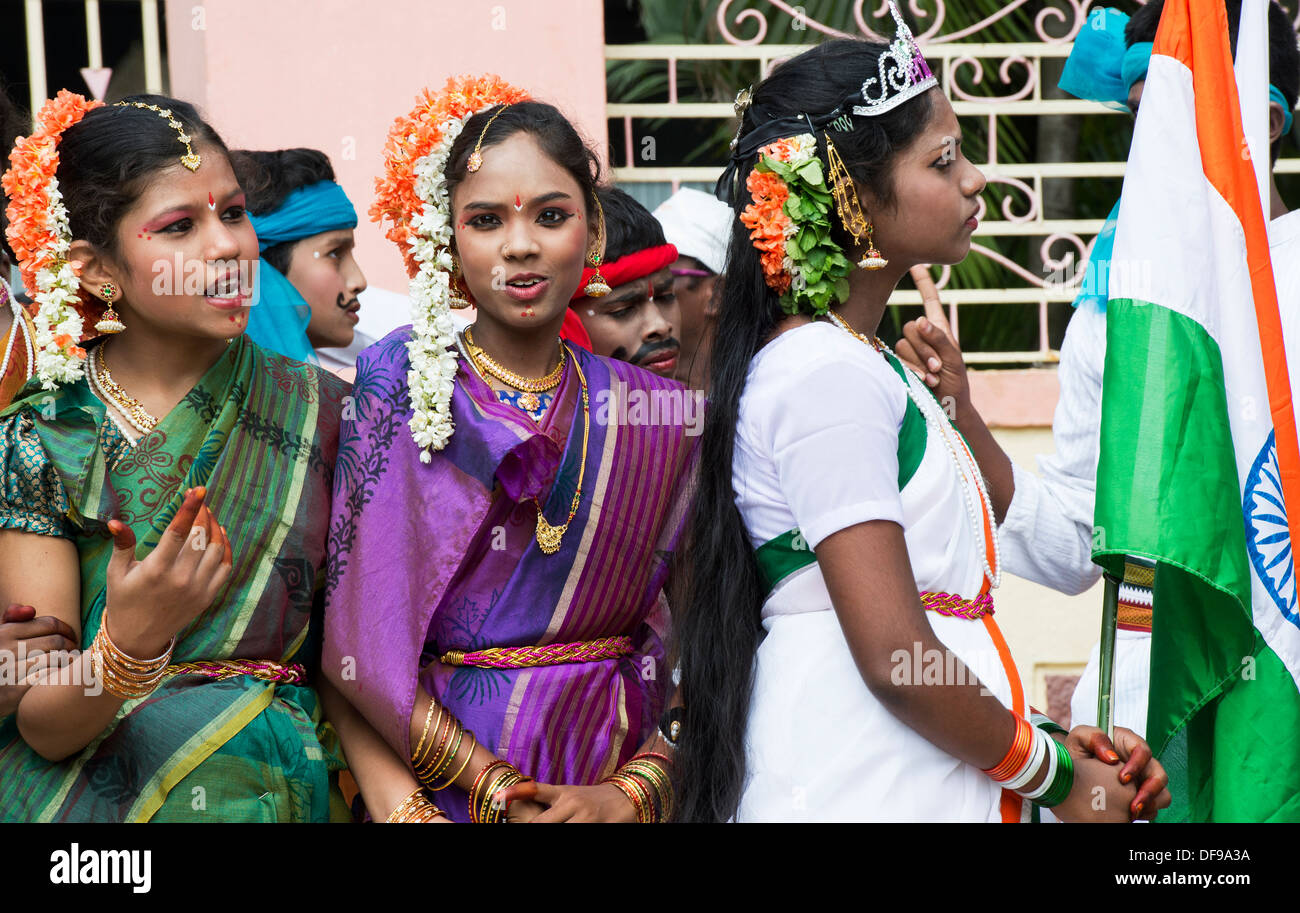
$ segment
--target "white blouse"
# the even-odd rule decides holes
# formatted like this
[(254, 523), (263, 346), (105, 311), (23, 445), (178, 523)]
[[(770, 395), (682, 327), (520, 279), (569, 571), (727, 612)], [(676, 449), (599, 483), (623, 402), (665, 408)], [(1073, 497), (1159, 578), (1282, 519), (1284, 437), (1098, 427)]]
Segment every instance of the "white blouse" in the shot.
[[(784, 333), (754, 356), (739, 407), (733, 468), (736, 502), (755, 549), (786, 540), (789, 570), (775, 584), (761, 611), (766, 635), (757, 651), (746, 739), (746, 783), (737, 821), (997, 821), (1000, 789), (980, 771), (943, 751), (898, 719), (870, 692), (857, 668), (820, 571), (811, 550), (836, 531), (871, 520), (887, 520), (901, 525), (918, 589), (976, 597), (982, 588), (984, 540), (967, 513), (960, 471), (942, 435), (927, 426), (911, 404), (903, 378), (882, 355), (835, 325), (815, 322)], [(993, 623), (924, 613), (936, 636), (1007, 708), (1013, 707), (1013, 686), (991, 633)], [(921, 685), (940, 655), (921, 657), (919, 643), (912, 652), (894, 651), (894, 671)], [(1024, 706), (1023, 682), (1014, 702)]]

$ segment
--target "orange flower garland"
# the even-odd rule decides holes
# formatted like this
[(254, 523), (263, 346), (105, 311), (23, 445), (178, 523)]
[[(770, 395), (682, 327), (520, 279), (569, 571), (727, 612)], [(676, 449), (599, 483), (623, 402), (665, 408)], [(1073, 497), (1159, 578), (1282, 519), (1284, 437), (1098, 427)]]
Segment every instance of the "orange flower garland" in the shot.
[(793, 233), (793, 223), (784, 211), (784, 205), (790, 193), (784, 179), (772, 172), (761, 172), (754, 168), (749, 174), (746, 185), (754, 201), (739, 216), (741, 223), (751, 230), (750, 236), (759, 252), (761, 265), (769, 287), (781, 294), (787, 293), (791, 284), (791, 277), (785, 265), (787, 240)]
[(67, 262), (71, 233), (56, 176), (59, 161), (58, 146), (63, 132), (101, 104), (64, 89), (43, 105), (36, 118), (36, 128), (30, 136), (18, 138), (10, 155), (11, 166), (0, 179), (0, 185), (9, 199), (6, 213), (9, 223), (5, 234), (18, 261), (24, 285), (38, 306), (33, 320), (36, 328), (36, 372), (47, 389), (80, 378), (86, 353), (78, 344), (94, 334), (84, 332), (85, 318), (94, 316), (93, 300), (82, 294), (77, 274), (80, 264)]
[(425, 88), (417, 98), (417, 105), (410, 114), (398, 117), (390, 131), (383, 154), (384, 171), (375, 181), (376, 198), (369, 211), (372, 220), (386, 226), (385, 236), (398, 245), (402, 252), (409, 276), (414, 277), (420, 268), (412, 250), (411, 239), (420, 233), (414, 224), (425, 203), (417, 191), (416, 162), (434, 152), (443, 140), (447, 123), (452, 120), (462, 123), (478, 111), (498, 104), (519, 102), (529, 98), (528, 93), (507, 83), (493, 73), (478, 77), (464, 75), (450, 78), (438, 95)]
[(760, 256), (760, 263), (767, 285), (778, 293), (783, 310), (788, 314), (806, 313), (823, 316), (834, 302), (848, 299), (851, 264), (831, 235), (830, 213), (833, 200), (817, 150), (817, 141), (810, 132), (772, 141), (759, 150), (757, 163), (747, 176), (746, 185), (753, 201), (739, 216)]
[(410, 277), (409, 294), (412, 305), (412, 336), (406, 345), (409, 361), (407, 384), (413, 413), (408, 423), (422, 462), (431, 462), (431, 452), (444, 448), (455, 429), (450, 407), (457, 367), (456, 329), (450, 311), (453, 229), (450, 200), (445, 181), (445, 170), (452, 145), (472, 115), (495, 106), (527, 100), (529, 95), (492, 75), (477, 77), (452, 77), (438, 95), (424, 90), (411, 114), (398, 117), (389, 135), (384, 152), (385, 171), (376, 181), (376, 199), (369, 211), (372, 219), (384, 226), (385, 235), (400, 248)]

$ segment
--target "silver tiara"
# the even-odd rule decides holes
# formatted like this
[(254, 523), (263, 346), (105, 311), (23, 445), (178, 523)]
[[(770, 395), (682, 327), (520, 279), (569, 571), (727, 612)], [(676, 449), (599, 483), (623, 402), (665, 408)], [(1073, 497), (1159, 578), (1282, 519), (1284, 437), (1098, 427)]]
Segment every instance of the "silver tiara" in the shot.
[(878, 61), (878, 76), (869, 77), (862, 83), (861, 94), (864, 104), (852, 107), (854, 115), (874, 116), (886, 113), (906, 101), (937, 85), (938, 81), (921, 52), (910, 29), (893, 0), (889, 0), (890, 11), (896, 23), (896, 35), (888, 50), (881, 54)]

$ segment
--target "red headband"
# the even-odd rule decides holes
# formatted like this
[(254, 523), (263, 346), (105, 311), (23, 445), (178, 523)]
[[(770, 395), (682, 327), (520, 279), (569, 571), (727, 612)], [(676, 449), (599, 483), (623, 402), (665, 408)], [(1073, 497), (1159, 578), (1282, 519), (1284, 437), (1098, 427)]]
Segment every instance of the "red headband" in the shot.
[[(678, 249), (671, 243), (635, 251), (609, 263), (602, 264), (599, 271), (609, 286), (613, 288), (650, 275), (678, 260)], [(584, 291), (589, 281), (598, 271), (589, 267), (584, 269), (578, 288), (571, 299), (571, 304), (586, 297)]]

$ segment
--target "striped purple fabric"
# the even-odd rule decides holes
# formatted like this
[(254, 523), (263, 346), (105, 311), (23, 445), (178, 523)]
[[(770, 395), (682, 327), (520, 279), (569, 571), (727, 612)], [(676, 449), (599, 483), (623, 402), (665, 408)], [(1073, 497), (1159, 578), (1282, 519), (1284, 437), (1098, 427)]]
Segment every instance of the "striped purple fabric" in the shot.
[[(552, 524), (564, 522), (578, 481), (583, 429), (577, 373), (569, 365), (550, 411), (538, 426), (512, 406), (500, 403), (487, 385), (462, 364), (452, 402), (456, 431), (447, 448), (422, 465), (408, 431), (406, 331), (398, 331), (362, 354), (354, 392), (354, 419), (344, 421), (331, 518), (323, 670), (405, 758), (410, 754), (409, 726), (418, 682), (452, 710), (486, 747), (546, 783), (594, 784), (630, 757), (654, 728), (671, 681), (663, 653), (669, 618), (663, 594), (673, 550), (684, 527), (697, 447), (681, 403), (683, 387), (632, 366), (573, 351), (590, 388), (591, 422), (582, 500), (557, 554), (545, 556), (535, 544), (536, 496)], [(581, 641), (620, 635), (631, 637), (636, 652), (613, 660), (515, 670), (444, 666), (429, 659), (447, 651)], [(464, 820), (465, 805), (453, 787), (440, 805)], [(668, 406), (657, 414), (627, 408), (628, 401), (653, 402)]]

